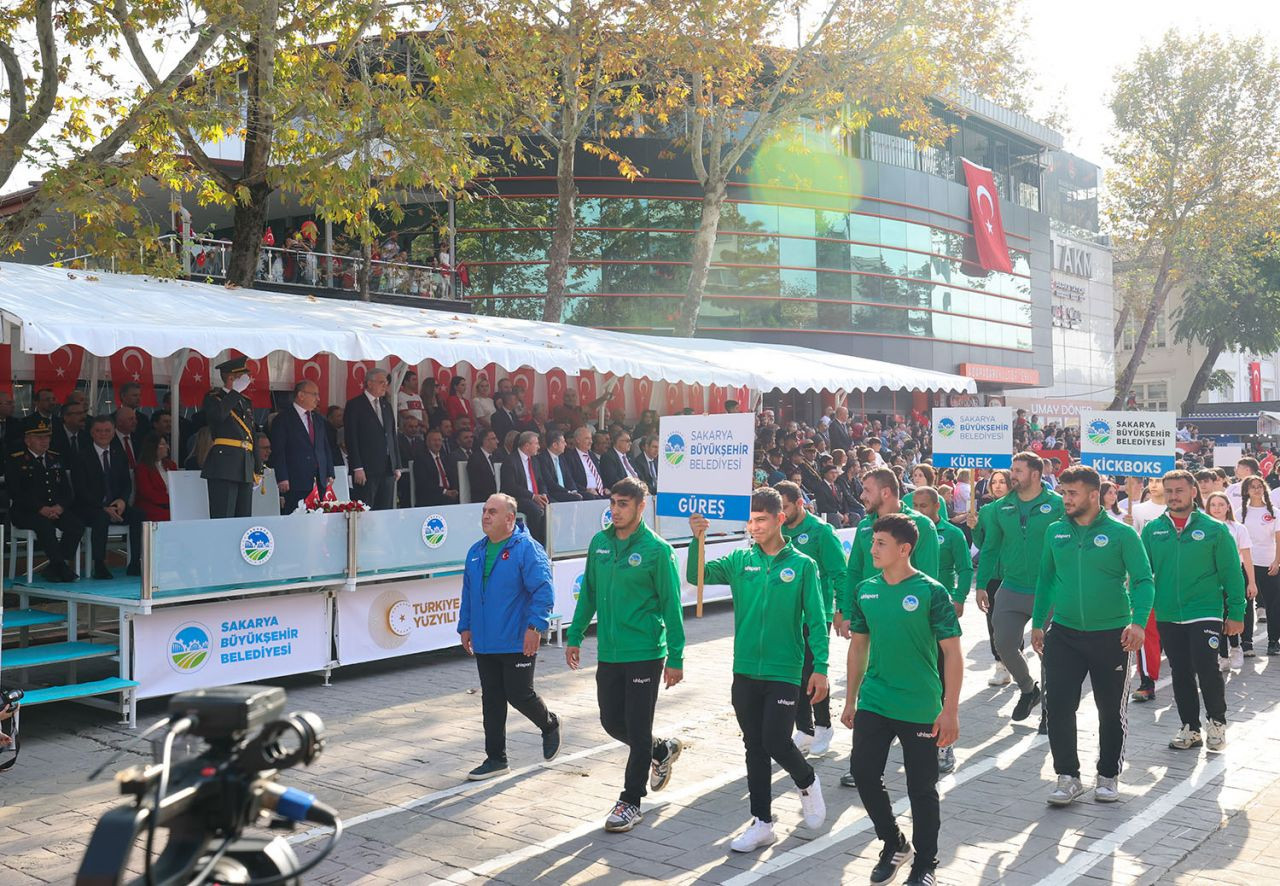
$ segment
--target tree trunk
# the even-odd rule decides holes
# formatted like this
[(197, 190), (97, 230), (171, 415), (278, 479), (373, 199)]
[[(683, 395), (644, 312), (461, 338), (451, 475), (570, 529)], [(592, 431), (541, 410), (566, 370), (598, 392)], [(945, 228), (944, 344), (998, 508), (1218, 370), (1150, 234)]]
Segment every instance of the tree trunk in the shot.
[(1126, 301), (1115, 324), (1113, 346), (1119, 350), (1122, 341), (1123, 335), (1131, 313), (1131, 305)]
[(726, 182), (709, 182), (704, 192), (700, 223), (694, 241), (688, 285), (675, 331), (677, 336), (692, 337), (696, 333), (698, 313), (703, 299), (723, 205), (726, 194)]
[(226, 273), (227, 282), (245, 288), (253, 288), (259, 261), (262, 239), (266, 226), (272, 188), (266, 182), (248, 186), (249, 200), (245, 203), (239, 203), (234, 207), (232, 245)]
[(562, 141), (557, 150), (557, 207), (552, 241), (548, 254), (548, 265), (546, 271), (546, 293), (542, 318), (545, 322), (561, 322), (565, 298), (566, 283), (575, 230), (576, 184), (575, 180), (576, 162), (576, 139), (566, 145)]
[(1141, 365), (1146, 346), (1153, 331), (1157, 319), (1165, 305), (1171, 288), (1168, 281), (1172, 263), (1172, 250), (1166, 246), (1159, 271), (1153, 284), (1152, 295), (1143, 324), (1136, 337), (1134, 350), (1128, 363), (1116, 383), (1115, 395), (1109, 409), (1118, 410), (1123, 408), (1129, 391)]
[(1180, 414), (1185, 416), (1191, 414), (1197, 406), (1206, 386), (1214, 365), (1224, 349), (1224, 343), (1222, 337), (1215, 337), (1209, 344), (1206, 356), (1194, 376), (1186, 397), (1180, 408)]

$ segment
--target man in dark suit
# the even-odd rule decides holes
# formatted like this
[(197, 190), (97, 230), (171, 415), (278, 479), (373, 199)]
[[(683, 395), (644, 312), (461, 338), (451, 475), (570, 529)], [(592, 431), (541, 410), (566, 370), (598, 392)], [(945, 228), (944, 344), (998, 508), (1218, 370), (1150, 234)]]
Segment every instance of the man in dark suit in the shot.
[(540, 447), (538, 435), (531, 431), (523, 431), (518, 439), (516, 452), (513, 457), (503, 462), (501, 469), (501, 482), (500, 491), (516, 499), (519, 512), (525, 516), (525, 522), (531, 536), (541, 544), (546, 545), (546, 509), (550, 501), (553, 487), (558, 487), (558, 494), (565, 495), (565, 490), (542, 473), (535, 459)]
[(391, 509), (394, 505), (395, 484), (403, 472), (395, 440), (394, 413), (385, 396), (389, 386), (389, 376), (385, 369), (375, 368), (366, 373), (363, 392), (347, 402), (344, 413), (344, 430), (353, 497), (363, 501), (375, 510)]
[(74, 468), (83, 452), (90, 448), (89, 435), (86, 429), (87, 409), (84, 404), (77, 402), (65, 404), (58, 418), (54, 420), (51, 448), (63, 458), (66, 464)]
[[(396, 436), (398, 450), (401, 464), (404, 468), (404, 472), (396, 484), (396, 493), (400, 507), (410, 507), (413, 500), (411, 496), (411, 485), (414, 481), (410, 473), (418, 470), (417, 462), (426, 456), (426, 441), (422, 421), (409, 410), (402, 410), (400, 414), (399, 431)], [(418, 504), (424, 503), (419, 499)]]
[(834, 417), (829, 426), (828, 430), (830, 449), (841, 449), (847, 453), (851, 452), (852, 445), (852, 437), (848, 422), (848, 411), (846, 407), (841, 406), (836, 408)]
[(256, 452), (252, 405), (244, 393), (251, 383), (245, 357), (235, 357), (216, 366), (221, 375), (222, 386), (211, 390), (205, 396), (202, 409), (213, 440), (200, 475), (207, 482), (210, 517), (214, 519), (228, 517), (247, 517), (251, 515), (251, 493), (264, 468)]
[(581, 493), (584, 499), (593, 499), (608, 498), (608, 487), (602, 476), (600, 460), (591, 449), (592, 435), (590, 428), (584, 425), (574, 431), (572, 439), (573, 446), (564, 453), (562, 464), (567, 466), (573, 482), (572, 488)]
[(336, 404), (327, 408), (324, 429), (330, 445), (330, 449), (333, 455), (335, 468), (346, 465), (345, 446), (345, 438), (343, 429), (345, 412), (344, 407)]
[(658, 470), (659, 438), (655, 433), (642, 438), (639, 457), (633, 460), (639, 477), (647, 484), (650, 494), (656, 495), (658, 490)]
[(468, 463), (473, 453), (474, 441), (474, 432), (469, 429), (461, 429), (455, 433), (454, 444), (450, 450), (450, 459), (456, 463), (463, 464)]
[(142, 511), (127, 505), (134, 490), (126, 454), (118, 439), (110, 417), (101, 416), (94, 419), (90, 427), (91, 445), (82, 452), (73, 469), (72, 483), (76, 498), (76, 508), (83, 523), (90, 529), (94, 579), (109, 579), (113, 577), (106, 563), (106, 551), (108, 528), (113, 525), (126, 525), (132, 556), (127, 568), (127, 575), (140, 576)]
[(843, 495), (837, 487), (836, 482), (840, 474), (840, 468), (833, 463), (829, 463), (822, 470), (823, 478), (816, 488), (814, 498), (815, 512), (824, 517), (834, 528), (843, 528), (845, 521)]
[(617, 430), (611, 437), (611, 447), (604, 454), (601, 459), (601, 472), (604, 483), (610, 487), (615, 483), (626, 477), (641, 479), (630, 457), (630, 451), (632, 440), (630, 432), (623, 430)]
[(37, 414), (27, 418), (22, 448), (10, 455), (6, 468), (6, 487), (10, 496), (10, 518), (14, 527), (33, 531), (49, 562), (43, 576), (54, 581), (71, 582), (77, 580), (74, 565), (84, 526), (74, 510), (74, 497), (69, 471), (56, 452), (50, 451), (51, 427), (48, 421)]
[(136, 427), (133, 432), (137, 441), (144, 439), (152, 431), (152, 419), (141, 412), (142, 389), (140, 383), (129, 381), (119, 387), (119, 406), (129, 408), (135, 411), (137, 418)]
[(574, 484), (572, 476), (562, 460), (567, 446), (563, 432), (555, 429), (547, 432), (543, 438), (545, 444), (535, 458), (542, 473), (551, 482), (549, 495), (553, 501), (582, 500), (582, 496)]
[(315, 487), (322, 496), (330, 480), (334, 477), (333, 458), (323, 426), (323, 421), (317, 410), (320, 394), (317, 384), (311, 380), (298, 382), (295, 386), (292, 407), (284, 407), (270, 427), (271, 455), (268, 463), (274, 470), (278, 487), (283, 501), (282, 514), (292, 514)]
[(467, 471), (470, 488), (470, 497), (472, 502), (484, 502), (490, 496), (498, 492), (494, 466), (500, 462), (495, 456), (498, 445), (497, 435), (491, 430), (482, 431), (480, 445), (474, 449), (473, 453), (467, 464)]
[(417, 490), (417, 505), (421, 507), (454, 504), (459, 503), (459, 494), (457, 482), (456, 464), (448, 459), (443, 449), (443, 435), (439, 429), (433, 429), (427, 432), (424, 451), (414, 459), (414, 480)]
[(519, 421), (516, 404), (518, 395), (513, 391), (508, 391), (499, 398), (496, 410), (490, 419), (490, 426), (498, 436), (500, 443), (505, 440), (506, 436), (510, 431), (519, 429)]

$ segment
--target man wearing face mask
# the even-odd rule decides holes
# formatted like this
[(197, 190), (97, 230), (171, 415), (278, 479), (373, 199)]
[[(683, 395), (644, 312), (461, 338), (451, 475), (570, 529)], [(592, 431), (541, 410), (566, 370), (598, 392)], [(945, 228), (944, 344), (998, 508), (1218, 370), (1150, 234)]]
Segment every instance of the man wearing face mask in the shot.
[(207, 481), (210, 517), (214, 519), (226, 517), (246, 517), (251, 515), (251, 491), (264, 470), (256, 454), (253, 412), (250, 400), (243, 394), (251, 382), (244, 357), (235, 357), (217, 365), (222, 377), (222, 387), (213, 389), (204, 397), (203, 410), (214, 441), (200, 475)]

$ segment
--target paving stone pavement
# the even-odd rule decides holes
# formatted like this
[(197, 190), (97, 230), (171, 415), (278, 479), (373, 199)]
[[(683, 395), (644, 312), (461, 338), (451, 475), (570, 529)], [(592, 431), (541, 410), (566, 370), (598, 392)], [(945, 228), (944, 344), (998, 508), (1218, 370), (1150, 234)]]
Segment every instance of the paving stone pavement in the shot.
[[(461, 780), (481, 760), (480, 699), (474, 664), (457, 650), (338, 670), (329, 688), (312, 675), (279, 681), (290, 693), (290, 708), (317, 711), (327, 724), (327, 748), (310, 770), (290, 770), (282, 778), (338, 808), (350, 826), (336, 850), (306, 878), (318, 884), (486, 883), (515, 884), (625, 884), (651, 882), (752, 884), (865, 882), (879, 847), (854, 791), (837, 786), (848, 762), (849, 734), (839, 727), (833, 751), (816, 763), (828, 803), (828, 823), (816, 836), (801, 833), (798, 794), (782, 772), (774, 778), (780, 841), (748, 857), (728, 852), (728, 841), (749, 819), (741, 742), (729, 703), (733, 614), (726, 604), (715, 604), (700, 621), (688, 616), (685, 683), (660, 695), (656, 730), (687, 742), (670, 787), (645, 799), (643, 822), (629, 835), (606, 835), (600, 827), (620, 788), (625, 751), (599, 727), (594, 681), (594, 638), (583, 647), (584, 670), (570, 673), (558, 648), (546, 647), (538, 663), (537, 687), (565, 724), (564, 748), (552, 765), (541, 764), (537, 731), (513, 711), (508, 723), (512, 776), (475, 785)], [(1179, 726), (1166, 680), (1155, 703), (1131, 706), (1122, 802), (1103, 806), (1086, 798), (1064, 811), (1045, 807), (1053, 775), (1045, 739), (1034, 734), (1035, 722), (1009, 724), (1016, 690), (986, 686), (992, 665), (981, 614), (971, 605), (962, 620), (967, 657), (958, 772), (942, 780), (941, 884), (1196, 883), (1273, 883), (1280, 828), (1280, 660), (1254, 659), (1228, 681), (1230, 747), (1224, 755), (1170, 752), (1166, 742)], [(71, 882), (96, 819), (119, 801), (109, 771), (146, 759), (133, 731), (110, 724), (102, 712), (63, 703), (34, 709), (25, 715), (19, 767), (0, 777), (0, 885)], [(1096, 720), (1087, 694), (1080, 710), (1081, 756), (1087, 770), (1096, 755)], [(895, 749), (885, 778), (909, 834), (901, 760)], [(844, 642), (833, 642), (834, 714), (843, 702)], [(322, 829), (291, 837), (304, 861), (324, 844)], [(130, 749), (102, 778), (89, 783), (86, 776), (121, 747)], [(141, 727), (160, 719), (163, 701), (142, 706)], [(130, 870), (140, 872), (142, 854), (135, 851)]]

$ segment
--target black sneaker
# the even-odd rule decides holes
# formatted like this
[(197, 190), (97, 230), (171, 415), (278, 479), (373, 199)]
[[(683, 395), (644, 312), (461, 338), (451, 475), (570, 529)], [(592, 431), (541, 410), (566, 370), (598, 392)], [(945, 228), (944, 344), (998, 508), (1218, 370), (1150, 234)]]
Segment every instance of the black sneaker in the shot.
[(936, 875), (935, 873), (936, 865), (930, 864), (931, 865), (917, 867), (913, 866), (909, 876), (906, 881), (906, 886), (936, 886)]
[(839, 782), (842, 787), (852, 788), (856, 788), (856, 781), (851, 773), (845, 773), (840, 778)]
[(471, 781), (480, 781), (489, 779), (507, 773), (509, 769), (507, 762), (494, 760), (490, 759), (486, 759), (482, 764), (469, 772), (466, 778)]
[(1036, 705), (1040, 703), (1042, 694), (1038, 683), (1033, 685), (1033, 689), (1028, 692), (1022, 692), (1013, 712), (1011, 719), (1016, 722), (1024, 721)]
[(553, 714), (551, 716), (553, 723), (551, 730), (543, 733), (542, 741), (544, 760), (549, 761), (553, 760), (558, 754), (561, 746), (561, 726), (559, 718)]
[(1038, 727), (1037, 732), (1038, 735), (1048, 735), (1047, 718), (1042, 714)]
[(870, 879), (871, 884), (884, 884), (892, 881), (901, 867), (913, 858), (913, 848), (904, 835), (900, 833), (896, 843), (886, 843), (880, 854), (878, 862), (871, 872)]
[(1280, 655), (1280, 642), (1269, 642), (1267, 647), (1266, 654), (1268, 656), (1273, 656)]

